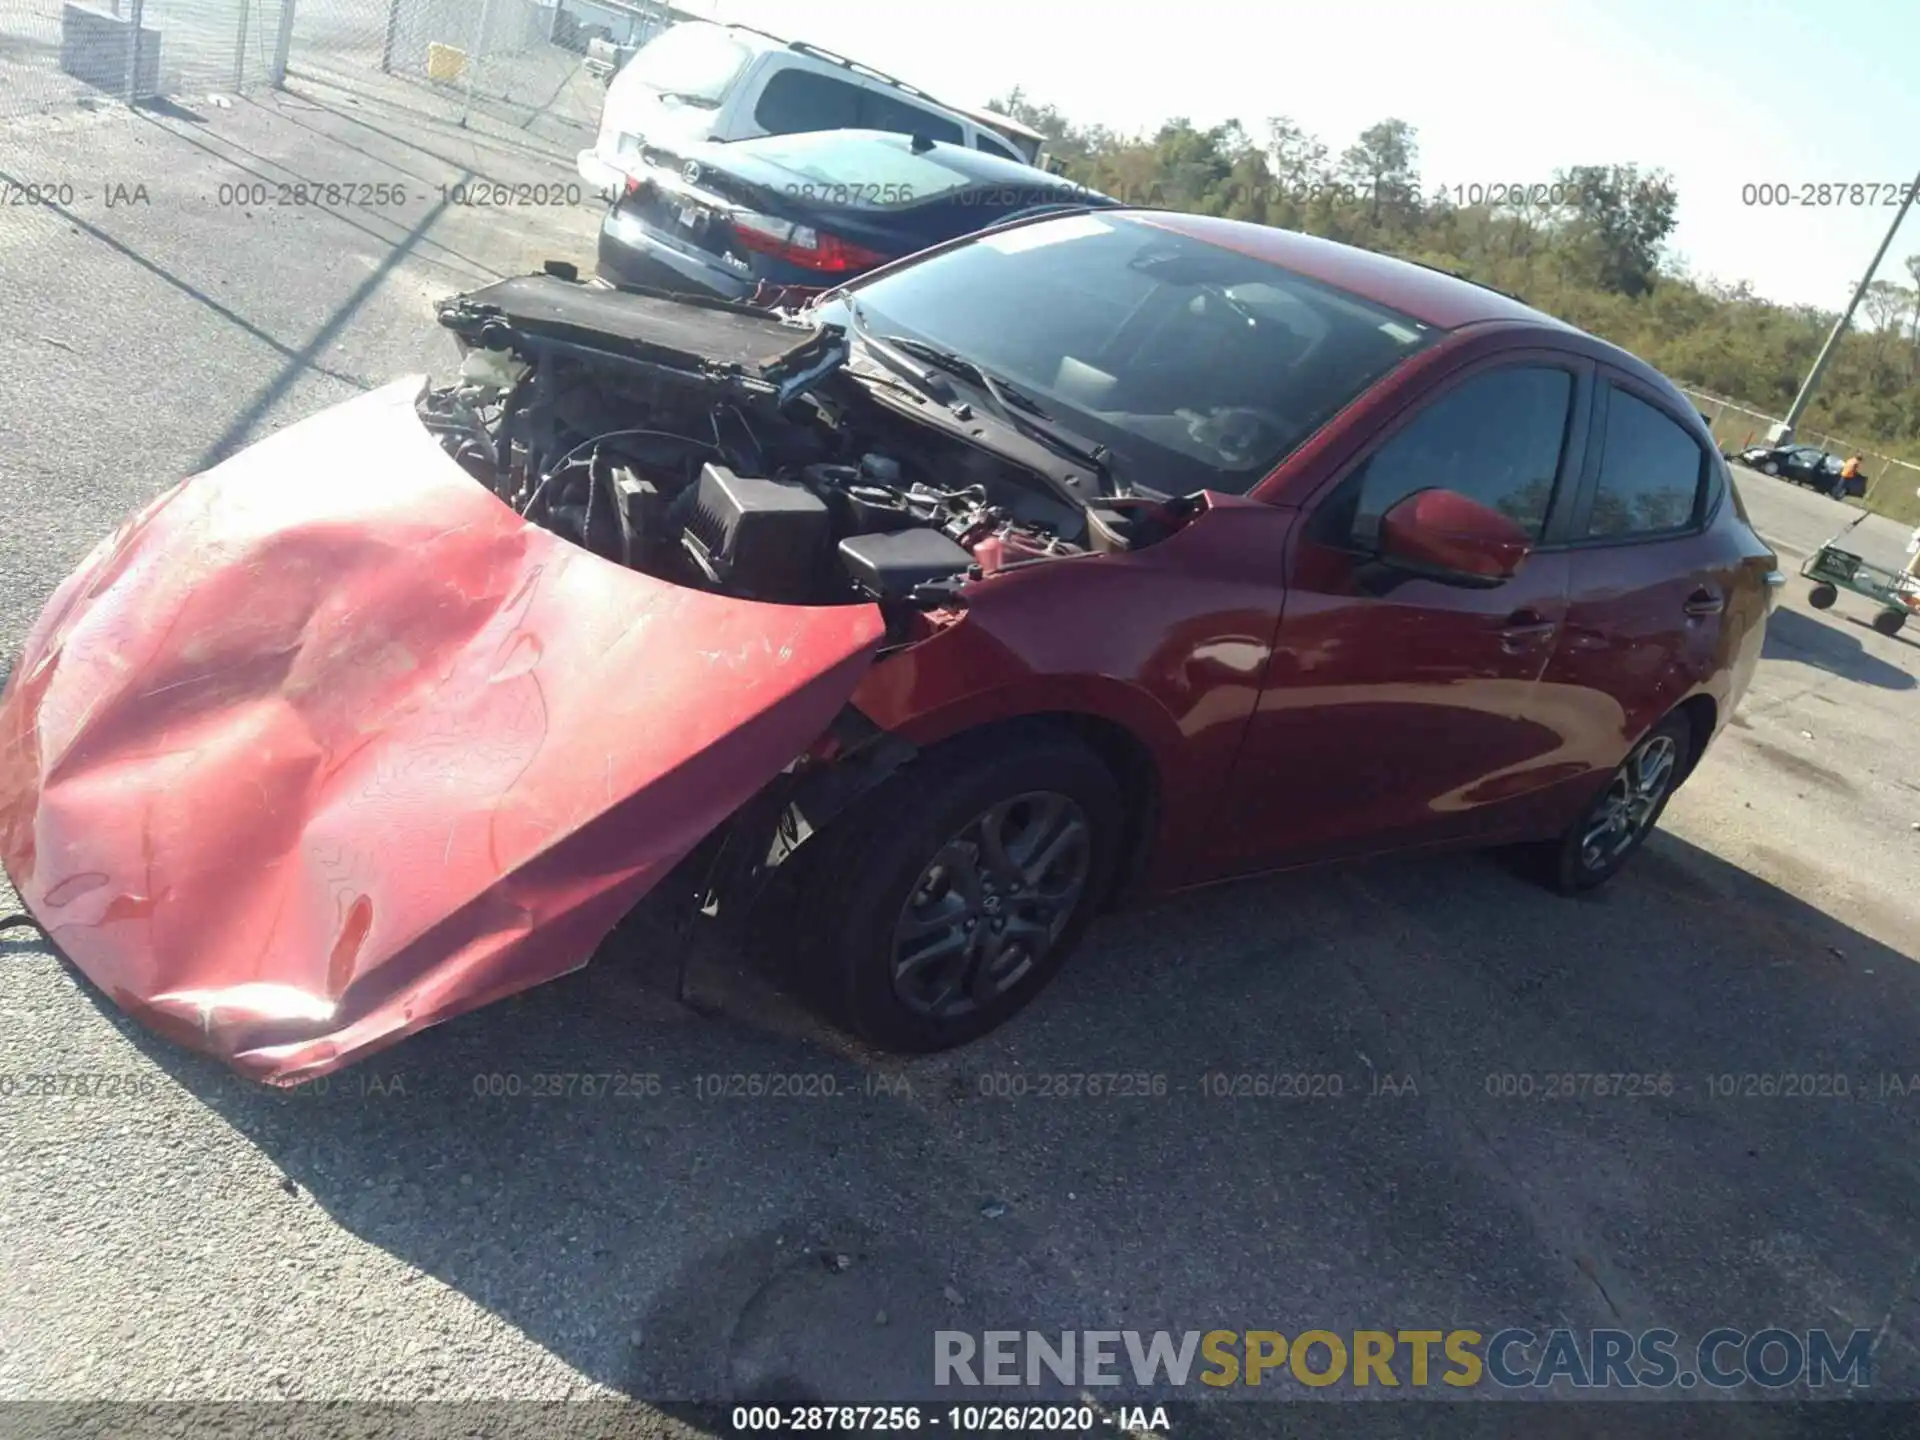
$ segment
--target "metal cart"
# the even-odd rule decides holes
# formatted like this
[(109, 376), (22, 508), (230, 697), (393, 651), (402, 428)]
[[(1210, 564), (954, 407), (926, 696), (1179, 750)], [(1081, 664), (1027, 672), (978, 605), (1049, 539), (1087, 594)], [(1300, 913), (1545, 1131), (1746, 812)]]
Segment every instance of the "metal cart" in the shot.
[(1871, 623), (1875, 630), (1889, 636), (1899, 633), (1910, 614), (1920, 612), (1920, 580), (1904, 571), (1870, 563), (1840, 543), (1872, 513), (1865, 511), (1828, 541), (1802, 564), (1800, 575), (1815, 582), (1808, 595), (1809, 603), (1818, 610), (1833, 607), (1842, 588), (1875, 601), (1881, 608)]

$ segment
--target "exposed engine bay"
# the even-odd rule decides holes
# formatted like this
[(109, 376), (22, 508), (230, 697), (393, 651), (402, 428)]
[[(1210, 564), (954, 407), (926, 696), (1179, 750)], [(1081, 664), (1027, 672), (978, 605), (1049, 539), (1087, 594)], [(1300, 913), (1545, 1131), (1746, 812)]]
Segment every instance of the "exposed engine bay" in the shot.
[(1165, 508), (1106, 498), (1090, 478), (1045, 473), (887, 403), (845, 369), (853, 347), (842, 330), (746, 307), (586, 286), (555, 266), (555, 272), (504, 281), (446, 302), (439, 315), (464, 352), (459, 379), (421, 395), (419, 415), (456, 461), (516, 512), (599, 555), (678, 583), (761, 601), (813, 605), (878, 601), (922, 607), (953, 603), (960, 583), (1020, 564), (1138, 547), (1165, 532)]

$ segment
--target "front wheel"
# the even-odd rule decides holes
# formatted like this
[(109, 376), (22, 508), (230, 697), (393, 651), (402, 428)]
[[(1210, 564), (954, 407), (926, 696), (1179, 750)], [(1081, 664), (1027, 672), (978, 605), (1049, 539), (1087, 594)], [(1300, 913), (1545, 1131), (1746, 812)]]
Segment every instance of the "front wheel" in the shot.
[(1692, 732), (1684, 716), (1673, 715), (1662, 721), (1636, 745), (1589, 807), (1557, 840), (1547, 842), (1543, 855), (1548, 883), (1563, 894), (1575, 894), (1594, 889), (1618, 873), (1655, 828), (1674, 789), (1686, 773), (1691, 756)]
[(1808, 595), (1809, 604), (1815, 608), (1823, 610), (1831, 607), (1836, 603), (1838, 592), (1834, 584), (1822, 582), (1812, 587)]
[(1902, 612), (1894, 610), (1883, 610), (1875, 616), (1871, 626), (1882, 635), (1892, 636), (1899, 634), (1904, 627), (1906, 617)]
[(1761, 469), (1764, 474), (1777, 477), (1780, 473), (1780, 467), (1776, 462), (1769, 460), (1762, 464)]
[(1098, 759), (1071, 738), (1038, 732), (989, 744), (959, 743), (924, 758), (839, 822), (809, 871), (808, 897), (797, 947), (801, 979), (836, 1020), (870, 1043), (888, 1051), (921, 1053), (947, 1049), (984, 1035), (1029, 1003), (1057, 972), (1108, 890), (1118, 856), (1124, 806), (1114, 777)]

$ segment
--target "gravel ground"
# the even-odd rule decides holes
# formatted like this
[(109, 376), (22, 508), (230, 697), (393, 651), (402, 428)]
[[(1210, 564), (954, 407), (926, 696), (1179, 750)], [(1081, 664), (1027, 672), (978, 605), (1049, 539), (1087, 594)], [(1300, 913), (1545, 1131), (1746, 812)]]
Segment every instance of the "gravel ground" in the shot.
[[(681, 1004), (662, 951), (610, 954), (579, 975), (437, 1029), (319, 1088), (271, 1093), (146, 1036), (36, 943), (0, 942), (0, 1074), (101, 1072), (139, 1077), (139, 1097), (0, 1101), (0, 1398), (501, 1399), (927, 1395), (935, 1328), (1670, 1327), (1691, 1338), (1719, 1325), (1873, 1331), (1876, 1393), (1916, 1396), (1916, 1148), (1920, 1099), (1882, 1093), (1881, 1076), (1920, 1073), (1920, 766), (1912, 719), (1920, 648), (1867, 629), (1864, 604), (1815, 613), (1795, 580), (1751, 695), (1624, 883), (1580, 903), (1551, 898), (1484, 856), (1433, 858), (1241, 883), (1107, 921), (1034, 1010), (966, 1052), (903, 1065), (864, 1058), (723, 957), (702, 958)], [(430, 321), (436, 297), (555, 254), (586, 259), (594, 218), (584, 206), (485, 211), (439, 199), (459, 177), (568, 181), (566, 145), (432, 123), (381, 100), (315, 87), (194, 117), (106, 111), (15, 126), (0, 136), (0, 178), (71, 183), (72, 202), (0, 215), (0, 328), (12, 341), (0, 421), (0, 647), (10, 653), (55, 582), (124, 511), (213, 456), (391, 375), (445, 364), (452, 350)], [(1851, 513), (1818, 496), (1742, 473), (1754, 519), (1794, 563)], [(220, 184), (291, 179), (406, 184), (416, 196), (390, 206), (221, 206)], [(1550, 1101), (1490, 1095), (1489, 1075), (1665, 1073), (1671, 1096)], [(1226, 1101), (1202, 1092), (1207, 1072), (1337, 1075), (1339, 1098)], [(1709, 1075), (1845, 1074), (1854, 1098), (1714, 1098)], [(1037, 1098), (1040, 1076), (1122, 1071), (1166, 1076), (1161, 1098)], [(711, 1099), (715, 1075), (832, 1076), (836, 1099)], [(611, 1098), (532, 1098), (533, 1075), (558, 1072), (641, 1076)], [(1782, 1412), (1742, 1408), (1740, 1434), (1787, 1433)], [(113, 184), (147, 185), (150, 203), (106, 206)], [(1219, 1404), (1212, 1423), (1231, 1430), (1257, 1407)]]

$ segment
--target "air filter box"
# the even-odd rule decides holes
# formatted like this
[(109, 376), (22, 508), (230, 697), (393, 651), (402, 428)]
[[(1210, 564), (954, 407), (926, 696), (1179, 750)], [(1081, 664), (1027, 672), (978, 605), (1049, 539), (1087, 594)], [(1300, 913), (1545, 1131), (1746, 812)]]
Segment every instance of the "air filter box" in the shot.
[(681, 542), (690, 559), (711, 582), (745, 598), (781, 603), (806, 603), (814, 598), (830, 548), (829, 514), (825, 503), (802, 485), (738, 475), (729, 468), (709, 463), (701, 470), (694, 509), (685, 526)]

